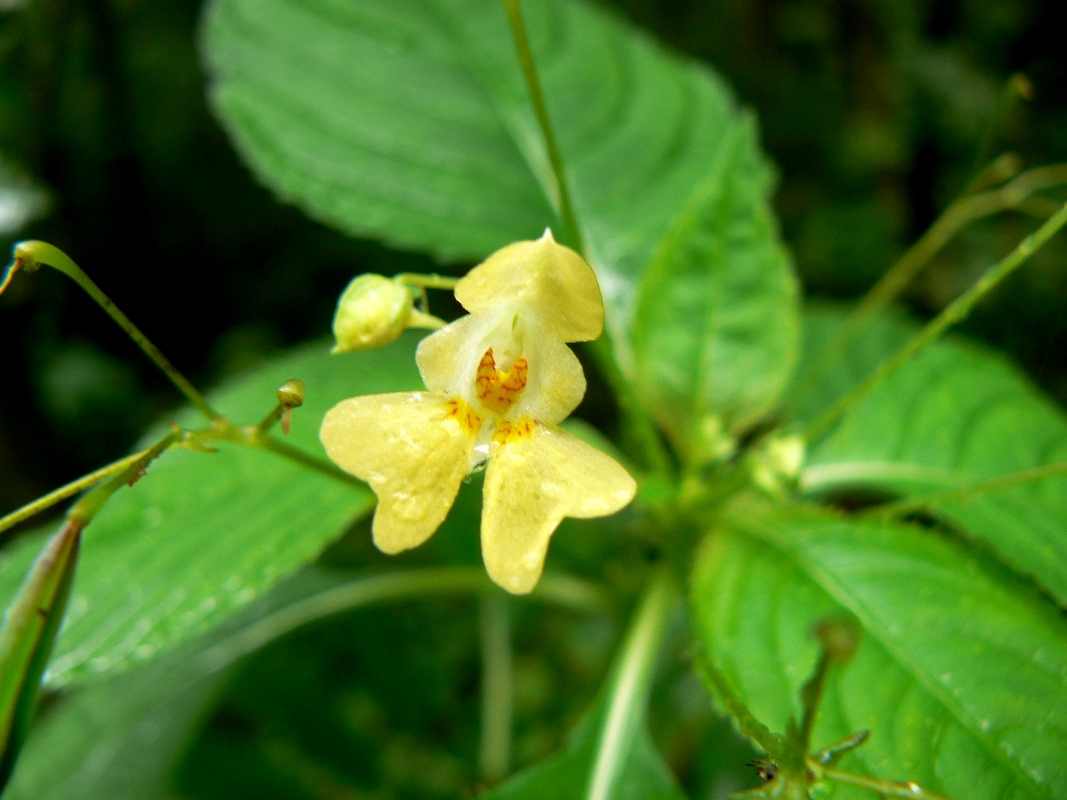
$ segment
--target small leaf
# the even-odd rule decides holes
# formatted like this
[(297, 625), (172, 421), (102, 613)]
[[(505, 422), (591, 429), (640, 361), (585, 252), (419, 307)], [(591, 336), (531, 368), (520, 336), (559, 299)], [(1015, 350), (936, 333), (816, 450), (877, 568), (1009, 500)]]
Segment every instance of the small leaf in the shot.
[[(400, 0), (384, 5), (374, 0), (333, 3), (280, 0), (215, 0), (207, 10), (204, 40), (215, 106), (251, 167), (280, 194), (316, 216), (347, 231), (430, 252), (445, 260), (479, 259), (511, 241), (538, 237), (547, 225), (562, 231), (554, 211), (553, 178), (501, 3), (478, 0)], [(625, 369), (631, 362), (624, 348), (634, 300), (633, 283), (669, 228), (711, 171), (739, 117), (729, 91), (709, 70), (667, 53), (615, 17), (587, 3), (569, 0), (525, 0), (522, 8), (553, 125), (571, 183), (574, 202), (605, 296), (609, 327)]]
[[(931, 347), (883, 383), (845, 416), (829, 436), (811, 449), (801, 480), (802, 489), (815, 493), (873, 490), (907, 496), (950, 490), (1042, 466), (1067, 462), (1067, 417), (1003, 357), (958, 339), (948, 339)], [(926, 509), (954, 528), (987, 544), (1012, 569), (1033, 577), (1067, 607), (1067, 475), (1062, 474), (965, 496), (933, 500)], [(915, 327), (897, 318), (878, 320), (847, 350), (852, 354), (826, 371), (810, 397), (830, 400), (867, 374), (877, 362), (908, 338)], [(819, 312), (809, 315), (812, 326), (831, 333), (840, 323), (840, 314)], [(807, 408), (817, 405), (809, 398)]]
[(22, 746), (37, 704), (42, 674), (50, 654), (65, 611), (77, 563), (81, 534), (81, 526), (68, 522), (49, 539), (32, 566), (6, 614), (0, 636), (0, 789), (6, 784)]
[[(329, 477), (263, 450), (222, 442), (216, 455), (175, 448), (151, 466), (134, 488), (119, 491), (85, 531), (81, 561), (68, 612), (45, 681), (56, 687), (140, 662), (210, 628), (315, 556), (354, 521), (372, 511), (374, 498), (367, 489)], [(277, 386), (296, 376), (306, 383), (306, 402), (294, 415), (290, 445), (325, 459), (317, 434), (323, 414), (333, 403), (355, 394), (418, 388), (412, 350), (418, 338), (409, 335), (383, 351), (330, 357), (326, 343), (309, 346), (275, 362), (214, 396), (215, 405), (237, 423), (254, 422), (274, 405)], [(39, 544), (23, 540), (6, 549), (0, 562), (0, 597), (11, 597)]]
[(737, 504), (707, 541), (694, 571), (692, 597), (696, 632), (708, 656), (760, 719), (782, 731), (789, 716), (800, 718), (797, 692), (816, 660), (817, 646), (809, 631), (816, 620), (846, 610), (865, 628), (854, 661), (829, 676), (813, 739), (816, 748), (863, 729), (872, 730), (869, 742), (845, 757), (842, 768), (884, 779), (916, 781), (926, 789), (969, 800), (1067, 797), (1067, 699), (1062, 690), (1067, 668), (1067, 625), (1052, 604), (993, 563), (983, 562), (955, 545), (912, 526), (855, 522), (815, 508), (772, 509), (751, 500)]
[(795, 362), (799, 332), (797, 285), (787, 254), (778, 239), (775, 219), (769, 205), (770, 171), (758, 148), (755, 121), (746, 115), (731, 127), (717, 163), (688, 207), (676, 220), (644, 273), (637, 302), (633, 335), (638, 388), (652, 411), (682, 451), (701, 436), (701, 424), (713, 417), (730, 433), (743, 429), (769, 410), (789, 379)]

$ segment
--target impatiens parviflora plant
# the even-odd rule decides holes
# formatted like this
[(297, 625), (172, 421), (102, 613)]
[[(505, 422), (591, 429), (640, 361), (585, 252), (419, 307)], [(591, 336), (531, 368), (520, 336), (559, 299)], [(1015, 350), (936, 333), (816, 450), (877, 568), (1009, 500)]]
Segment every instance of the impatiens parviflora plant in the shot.
[[(576, 252), (557, 243), (548, 229), (540, 240), (515, 243), (496, 252), (455, 285), (456, 298), (469, 313), (421, 341), (416, 360), (429, 392), (395, 393), (352, 398), (333, 407), (324, 418), (320, 435), (329, 456), (344, 469), (369, 483), (379, 498), (372, 525), (375, 544), (385, 553), (397, 553), (423, 544), (443, 522), (465, 477), (475, 469), (486, 468), (481, 525), (482, 556), (491, 579), (511, 593), (529, 593), (541, 575), (550, 537), (564, 517), (590, 518), (613, 514), (633, 500), (637, 483), (615, 460), (558, 426), (581, 402), (587, 387), (581, 364), (566, 343), (595, 340), (602, 333), (604, 313), (599, 287), (593, 270)], [(381, 327), (383, 340), (391, 336), (392, 322), (369, 304), (356, 307), (345, 301), (350, 289), (342, 296), (334, 323), (334, 332)], [(347, 350), (348, 342), (339, 336), (335, 352)], [(378, 276), (361, 276), (351, 286)]]
[[(334, 360), (317, 346), (208, 401), (64, 254), (43, 242), (21, 242), (0, 290), (18, 273), (46, 264), (65, 272), (97, 300), (208, 421), (160, 431), (153, 445), (58, 490), (0, 520), (0, 530), (95, 485), (31, 568), (36, 539), (14, 544), (5, 573), (29, 572), (0, 636), (0, 710), (6, 725), (4, 764), (13, 764), (65, 605), (70, 608), (43, 680), (57, 688), (142, 662), (205, 631), (303, 564), (375, 506), (361, 474), (378, 496), (373, 538), (387, 552), (413, 547), (433, 534), (467, 474), (485, 464), (481, 533), (485, 564), (497, 584), (560, 604), (603, 608), (604, 586), (542, 568), (549, 537), (561, 518), (606, 515), (638, 493), (632, 507), (592, 536), (637, 539), (648, 561), (627, 566), (645, 584), (598, 699), (561, 754), (507, 780), (485, 797), (678, 798), (679, 789), (645, 729), (649, 697), (684, 580), (693, 663), (720, 707), (763, 752), (761, 797), (859, 789), (888, 796), (934, 797), (907, 777), (960, 798), (1061, 800), (1067, 796), (1063, 686), (1067, 570), (1062, 526), (1063, 419), (1016, 374), (981, 351), (937, 340), (1067, 223), (1067, 208), (1054, 207), (1044, 224), (922, 329), (874, 316), (968, 221), (1016, 207), (1040, 189), (1064, 182), (1060, 166), (974, 183), (849, 319), (811, 309), (804, 315), (805, 363), (791, 386), (800, 330), (796, 286), (769, 207), (770, 175), (753, 122), (705, 67), (680, 60), (581, 0), (529, 0), (533, 48), (517, 0), (384, 5), (364, 0), (321, 8), (275, 0), (215, 0), (206, 22), (213, 99), (251, 166), (282, 195), (337, 225), (459, 263), (488, 259), (459, 281), (435, 276), (357, 277), (339, 302)], [(305, 621), (367, 602), (459, 591), (483, 595), (483, 780), (491, 785), (509, 774), (513, 687), (507, 602), (480, 570), (451, 565), (354, 578), (339, 594), (280, 614)], [(592, 340), (586, 351), (614, 392), (629, 470), (557, 428), (581, 397), (585, 376), (566, 343)], [(425, 288), (453, 289), (469, 315), (449, 324), (429, 314)], [(297, 375), (258, 424), (236, 425), (290, 375)], [(436, 329), (415, 353), (426, 391), (410, 366), (408, 328)], [(288, 443), (269, 432), (304, 402)], [(844, 647), (826, 634), (854, 627), (865, 633)], [(270, 638), (259, 629), (234, 649), (242, 654)], [(570, 249), (536, 234), (551, 225)], [(314, 430), (343, 469), (320, 456)], [(374, 93), (404, 87), (404, 104)], [(839, 743), (812, 753), (812, 739)]]

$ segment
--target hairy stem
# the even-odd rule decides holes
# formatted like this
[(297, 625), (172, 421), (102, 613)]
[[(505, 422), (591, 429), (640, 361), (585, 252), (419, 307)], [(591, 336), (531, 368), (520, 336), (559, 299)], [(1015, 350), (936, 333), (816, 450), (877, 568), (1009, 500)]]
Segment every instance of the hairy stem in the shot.
[(596, 747), (596, 756), (585, 796), (586, 800), (606, 800), (611, 796), (645, 719), (654, 670), (659, 656), (666, 625), (677, 595), (672, 575), (667, 567), (660, 567), (650, 578), (629, 628), (614, 668), (608, 691), (608, 704)]
[(52, 267), (74, 280), (97, 304), (101, 306), (191, 403), (211, 421), (219, 421), (223, 416), (213, 409), (198, 389), (180, 373), (159, 349), (147, 338), (74, 261), (59, 249), (43, 241), (25, 241), (17, 244), (14, 249), (14, 263), (9, 269), (9, 278), (19, 267), (31, 272), (43, 265)]
[(558, 211), (571, 242), (578, 251), (584, 253), (585, 245), (581, 230), (574, 210), (563, 160), (554, 135), (522, 16), (519, 0), (503, 0), (514, 38), (518, 57), (534, 110), (543, 135), (548, 156), (554, 175)]
[(482, 658), (482, 694), (481, 739), (479, 754), (479, 771), (484, 782), (493, 785), (507, 776), (510, 766), (513, 717), (514, 681), (509, 600), (500, 590), (483, 595), (480, 606), (480, 634)]
[(872, 390), (924, 348), (937, 339), (948, 329), (966, 318), (976, 305), (1003, 281), (1027, 261), (1029, 257), (1052, 238), (1067, 221), (1067, 203), (1036, 231), (1025, 239), (1007, 256), (988, 270), (972, 287), (954, 301), (932, 320), (894, 356), (880, 365), (873, 373), (811, 423), (804, 432), (806, 440), (810, 443), (815, 441), (829, 430), (841, 416), (859, 402)]

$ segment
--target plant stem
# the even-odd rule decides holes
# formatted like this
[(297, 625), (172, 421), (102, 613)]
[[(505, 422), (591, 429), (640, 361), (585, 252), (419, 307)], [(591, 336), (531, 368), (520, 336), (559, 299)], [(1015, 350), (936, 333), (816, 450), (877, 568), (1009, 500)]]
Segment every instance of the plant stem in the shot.
[(453, 291), (460, 280), (457, 278), (435, 274), (402, 273), (397, 275), (394, 279), (405, 285), (421, 288), (428, 288)]
[(833, 769), (826, 769), (821, 772), (822, 777), (844, 784), (867, 790), (883, 797), (906, 798), (913, 800), (952, 800), (946, 796), (924, 790), (917, 784), (882, 780)]
[[(357, 578), (338, 586), (331, 587), (257, 620), (233, 636), (208, 648), (196, 656), (197, 663), (204, 674), (219, 670), (281, 636), (311, 622), (345, 611), (373, 603), (412, 598), (425, 595), (483, 593), (496, 589), (481, 567), (436, 567), (381, 574)], [(528, 596), (531, 600), (551, 603), (580, 611), (602, 611), (601, 605), (574, 604), (573, 585), (585, 584), (585, 594), (591, 597), (600, 595), (595, 587), (571, 576), (550, 574), (545, 576), (534, 591)]]
[(354, 476), (342, 470), (331, 462), (308, 453), (270, 436), (257, 434), (253, 438), (239, 434), (229, 440), (247, 445), (260, 448), (295, 462), (341, 482), (362, 488), (366, 488), (367, 484)]
[(933, 503), (948, 500), (965, 500), (1022, 484), (1029, 483), (1067, 473), (1067, 462), (1055, 463), (970, 483), (950, 489), (903, 499), (873, 508), (862, 515), (870, 518), (887, 520), (927, 508)]
[(534, 110), (543, 135), (548, 156), (555, 179), (556, 198), (559, 215), (567, 231), (568, 237), (577, 251), (584, 254), (585, 246), (580, 227), (574, 210), (563, 160), (554, 135), (521, 12), (520, 0), (503, 0), (515, 42), (517, 53)]
[(1001, 187), (978, 194), (967, 194), (953, 202), (927, 230), (879, 280), (856, 306), (836, 336), (823, 349), (799, 391), (802, 397), (839, 357), (847, 345), (882, 310), (891, 303), (936, 255), (965, 227), (972, 222), (1020, 206), (1037, 191), (1067, 183), (1067, 165), (1062, 164), (1035, 168), (1020, 175)]
[(510, 768), (513, 715), (514, 686), (509, 599), (500, 590), (483, 595), (480, 606), (480, 634), (482, 658), (482, 695), (481, 740), (479, 755), (479, 770), (483, 781), (491, 786), (506, 777)]
[(149, 450), (144, 450), (114, 462), (65, 485), (23, 506), (0, 519), (0, 533), (65, 500), (96, 484), (100, 481), (125, 469), (146, 455)]
[(15, 262), (9, 269), (9, 277), (20, 267), (30, 272), (42, 265), (50, 266), (71, 278), (99, 304), (156, 365), (191, 403), (213, 422), (220, 421), (223, 417), (210, 406), (205, 398), (173, 365), (159, 349), (147, 338), (74, 261), (59, 249), (45, 242), (32, 240), (18, 243), (14, 249)]
[(86, 527), (114, 493), (125, 485), (132, 486), (142, 475), (147, 466), (182, 438), (184, 434), (180, 429), (168, 434), (151, 447), (142, 452), (109, 480), (93, 490), (71, 507), (66, 516), (68, 520), (82, 528)]
[(1007, 256), (988, 270), (972, 287), (954, 301), (932, 320), (909, 342), (891, 358), (879, 366), (874, 372), (810, 424), (804, 432), (807, 442), (811, 444), (828, 431), (843, 415), (890, 375), (910, 360), (913, 356), (942, 335), (949, 328), (963, 320), (980, 301), (1023, 264), (1067, 222), (1067, 203), (1036, 231), (1025, 239)]
[(660, 567), (651, 576), (635, 613), (613, 670), (613, 676), (608, 688), (607, 707), (597, 744), (596, 755), (585, 796), (586, 800), (609, 800), (645, 719), (654, 670), (657, 663), (666, 626), (677, 595), (672, 575), (667, 567)]

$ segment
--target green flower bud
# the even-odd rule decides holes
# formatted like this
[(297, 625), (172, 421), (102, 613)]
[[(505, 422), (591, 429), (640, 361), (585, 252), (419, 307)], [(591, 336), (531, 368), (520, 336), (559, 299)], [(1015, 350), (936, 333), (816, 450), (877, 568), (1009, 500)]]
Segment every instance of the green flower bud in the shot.
[(407, 326), (409, 316), (413, 307), (413, 296), (408, 288), (383, 276), (372, 274), (364, 274), (352, 280), (340, 297), (333, 323), (333, 330), (337, 344), (332, 352), (337, 353), (374, 349), (395, 341)]

